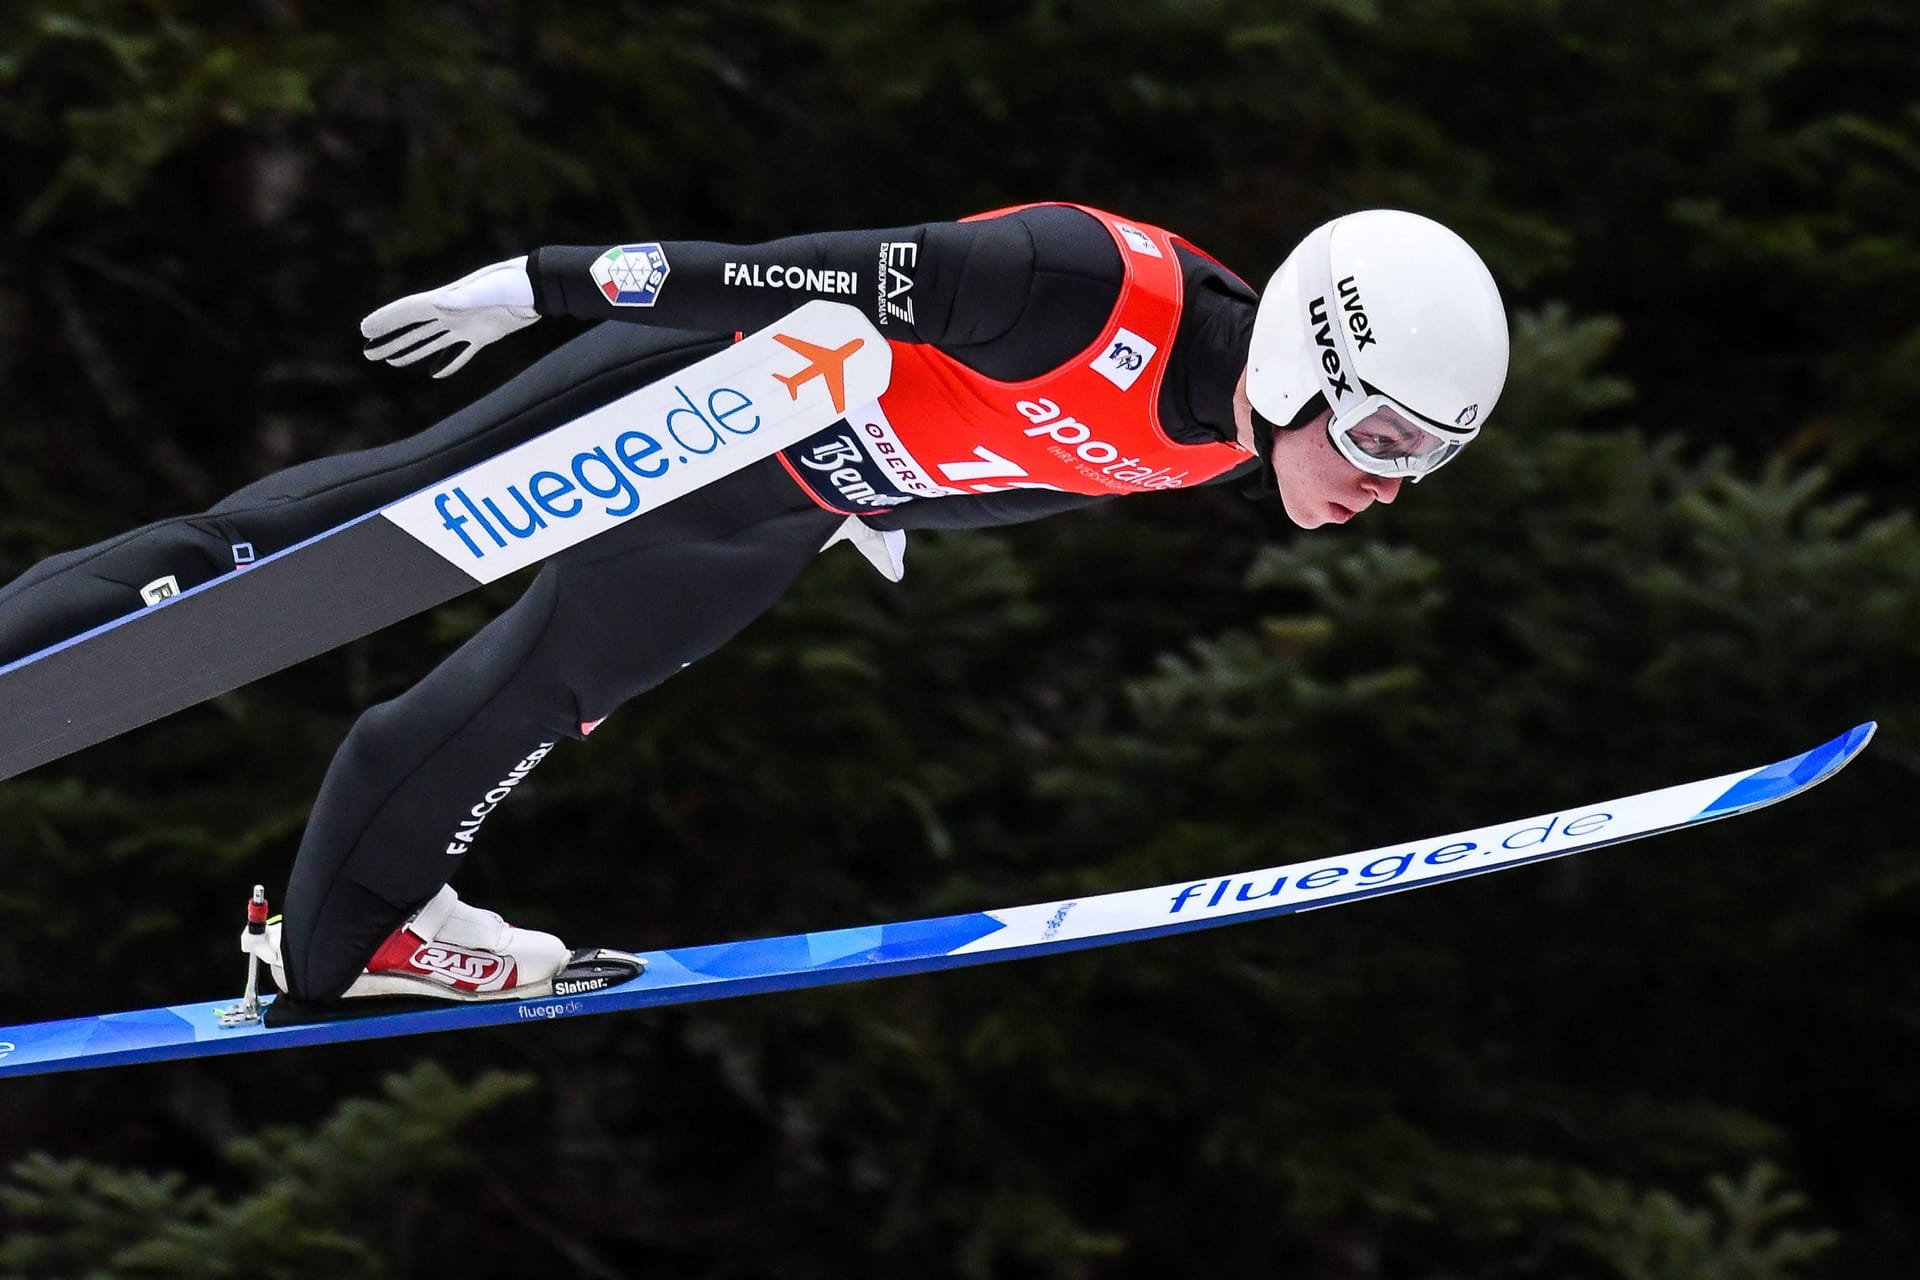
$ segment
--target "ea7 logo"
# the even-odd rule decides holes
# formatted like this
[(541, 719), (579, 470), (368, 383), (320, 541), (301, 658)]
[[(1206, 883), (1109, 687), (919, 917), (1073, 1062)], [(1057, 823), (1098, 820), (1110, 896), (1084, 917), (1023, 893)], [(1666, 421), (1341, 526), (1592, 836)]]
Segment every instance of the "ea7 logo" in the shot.
[(891, 318), (910, 324), (914, 323), (914, 309), (911, 294), (915, 283), (913, 273), (917, 268), (918, 243), (914, 242), (884, 242), (880, 245), (878, 269), (879, 293), (875, 319), (884, 327)]
[(1158, 350), (1154, 344), (1125, 328), (1119, 328), (1105, 344), (1089, 367), (1122, 390), (1128, 390), (1155, 356)]

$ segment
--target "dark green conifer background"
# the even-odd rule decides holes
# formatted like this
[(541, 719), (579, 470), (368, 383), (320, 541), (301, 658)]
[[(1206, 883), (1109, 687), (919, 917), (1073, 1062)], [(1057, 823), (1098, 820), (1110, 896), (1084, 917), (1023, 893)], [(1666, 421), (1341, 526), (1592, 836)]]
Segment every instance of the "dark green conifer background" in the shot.
[[(417, 431), (573, 331), (549, 321), (442, 383), (364, 363), (354, 325), (377, 304), (540, 244), (771, 235), (942, 218), (1027, 199), (1084, 200), (1176, 228), (1258, 283), (1312, 224), (1354, 206), (1406, 206), (1449, 221), (1484, 251), (1513, 308), (1514, 373), (1485, 438), (1442, 476), (1348, 530), (1296, 537), (1276, 508), (1213, 492), (1152, 497), (1009, 531), (916, 537), (898, 588), (838, 551), (735, 644), (626, 710), (523, 787), (460, 886), (469, 898), (577, 940), (658, 947), (1065, 897), (1369, 846), (1763, 763), (1876, 717), (1883, 735), (1857, 767), (1804, 801), (1732, 824), (1335, 912), (1054, 960), (599, 1021), (32, 1080), (0, 1086), (0, 1277), (304, 1276), (1615, 1277), (1636, 1280), (1910, 1277), (1915, 1261), (1920, 864), (1912, 813), (1920, 729), (1920, 432), (1920, 16), (1891, 0), (1580, 4), (1557, 0), (1069, 0), (636, 3), (13, 0), (0, 21), (0, 580), (51, 553), (204, 504), (277, 466)], [(329, 753), (362, 708), (404, 689), (514, 594), (514, 582), (0, 787), (0, 1024), (215, 995), (238, 984), (238, 907), (254, 880), (279, 889)]]

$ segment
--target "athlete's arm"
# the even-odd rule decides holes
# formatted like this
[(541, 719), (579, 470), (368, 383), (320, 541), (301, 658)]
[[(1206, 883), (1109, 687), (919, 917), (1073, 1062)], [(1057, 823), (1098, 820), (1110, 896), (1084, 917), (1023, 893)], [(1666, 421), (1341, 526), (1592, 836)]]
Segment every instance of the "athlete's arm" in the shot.
[[(623, 246), (547, 246), (529, 255), (528, 270), (540, 314), (588, 320), (615, 320), (706, 332), (753, 331), (776, 321), (809, 300), (824, 299), (855, 305), (894, 341), (935, 342), (945, 338), (952, 320), (951, 300), (971, 242), (983, 238), (973, 227), (956, 236), (950, 223), (873, 230), (814, 233), (749, 245), (683, 240)], [(973, 313), (965, 324), (994, 326), (997, 318)], [(643, 280), (633, 268), (653, 267)]]
[(980, 343), (1004, 335), (1013, 325), (1033, 269), (1031, 244), (1020, 226), (944, 223), (870, 231), (818, 233), (745, 246), (705, 241), (640, 242), (610, 246), (548, 246), (524, 257), (490, 265), (455, 282), (397, 300), (368, 315), (361, 324), (367, 358), (403, 367), (450, 351), (434, 371), (437, 378), (457, 371), (478, 348), (542, 317), (611, 320), (707, 333), (751, 332), (780, 319), (809, 300), (823, 298), (857, 306), (892, 340), (915, 343)]
[(1118, 295), (1123, 268), (1109, 235), (1096, 220), (1070, 207), (1042, 206), (976, 220), (790, 237), (754, 245), (674, 241), (588, 247), (551, 246), (385, 306), (362, 322), (369, 358), (402, 365), (452, 351), (435, 376), (451, 373), (481, 346), (542, 315), (633, 322), (708, 333), (746, 332), (766, 326), (813, 298), (856, 304), (891, 341), (932, 344), (980, 373), (1010, 382), (1035, 377), (1070, 359), (1095, 341)]
[[(1111, 316), (1125, 270), (1110, 234), (1097, 220), (1070, 206), (1038, 206), (984, 219), (800, 236), (743, 246), (691, 240), (642, 246), (638, 256), (665, 264), (666, 274), (638, 293), (651, 303), (619, 305), (607, 298), (594, 273), (614, 247), (544, 248), (531, 255), (528, 267), (540, 314), (623, 320), (715, 333), (758, 330), (815, 297), (846, 301), (863, 309), (890, 341), (931, 344), (967, 367), (1001, 381), (1023, 382), (1066, 364), (1091, 346)], [(1175, 441), (1194, 444), (1233, 439), (1232, 392), (1246, 358), (1255, 303), (1253, 291), (1223, 267), (1183, 246), (1177, 249), (1187, 294), (1177, 341), (1168, 359), (1159, 408), (1163, 427)]]
[(1042, 374), (1092, 344), (1118, 296), (1122, 264), (1108, 234), (1095, 220), (1071, 208), (1039, 207), (983, 219), (858, 231), (823, 232), (744, 246), (702, 241), (666, 241), (634, 248), (637, 259), (666, 267), (664, 275), (614, 277), (615, 269), (629, 254), (626, 246), (540, 248), (528, 259), (539, 314), (637, 322), (704, 332), (746, 332), (771, 324), (808, 300), (823, 298), (857, 305), (892, 341), (932, 344), (988, 376), (1017, 381)]

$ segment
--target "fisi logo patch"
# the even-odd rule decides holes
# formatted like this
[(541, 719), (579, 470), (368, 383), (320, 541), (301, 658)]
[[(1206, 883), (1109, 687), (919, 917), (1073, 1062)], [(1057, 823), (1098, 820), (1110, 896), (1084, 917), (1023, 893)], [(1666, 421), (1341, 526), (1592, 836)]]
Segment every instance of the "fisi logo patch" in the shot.
[(656, 302), (671, 268), (660, 244), (649, 242), (611, 247), (591, 265), (590, 274), (600, 292), (612, 305), (650, 307)]

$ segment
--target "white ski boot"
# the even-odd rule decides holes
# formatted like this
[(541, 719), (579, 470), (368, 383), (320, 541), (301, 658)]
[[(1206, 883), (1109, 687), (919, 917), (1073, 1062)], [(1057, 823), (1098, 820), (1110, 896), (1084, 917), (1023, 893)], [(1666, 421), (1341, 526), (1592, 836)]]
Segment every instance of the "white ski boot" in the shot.
[(568, 964), (572, 952), (556, 935), (509, 926), (500, 915), (463, 904), (450, 886), (443, 886), (439, 893), (388, 937), (369, 960), (365, 970), (344, 993), (345, 998), (391, 995), (422, 995), (462, 1001), (518, 998), (551, 994), (551, 980)]
[[(644, 961), (627, 953), (595, 948), (572, 951), (555, 935), (509, 926), (499, 914), (463, 904), (449, 885), (386, 938), (336, 1005), (334, 1016), (355, 1011), (338, 1006), (367, 997), (422, 997), (451, 1001), (519, 1000), (593, 992), (629, 980), (644, 971)], [(256, 885), (240, 947), (250, 958), (247, 997), (229, 1013), (237, 1021), (258, 1019), (255, 962), (266, 963), (279, 990), (287, 992), (288, 984), (281, 948), (281, 921), (267, 918), (264, 891)]]

